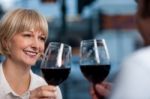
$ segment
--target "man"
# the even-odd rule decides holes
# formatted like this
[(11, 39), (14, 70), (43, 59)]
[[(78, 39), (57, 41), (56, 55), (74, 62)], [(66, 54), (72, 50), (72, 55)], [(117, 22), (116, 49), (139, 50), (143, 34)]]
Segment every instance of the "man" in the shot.
[[(91, 89), (92, 99), (102, 99), (101, 96), (107, 97), (108, 96), (109, 98), (110, 99), (150, 99), (150, 45), (149, 47), (150, 43), (150, 0), (137, 0), (138, 8), (136, 16), (137, 16), (137, 23), (138, 29), (140, 33), (143, 38), (144, 43), (145, 47), (139, 50), (134, 53), (123, 62), (119, 73), (117, 79), (116, 77), (116, 82), (114, 82), (114, 84), (112, 88), (112, 90), (110, 90), (111, 85), (107, 82), (104, 82), (101, 84), (94, 85), (95, 89)], [(109, 94), (109, 96), (107, 95)]]

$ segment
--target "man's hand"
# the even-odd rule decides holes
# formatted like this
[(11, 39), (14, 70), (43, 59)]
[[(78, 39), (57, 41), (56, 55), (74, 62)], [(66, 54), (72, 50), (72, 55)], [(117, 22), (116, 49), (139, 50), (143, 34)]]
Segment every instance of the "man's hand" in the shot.
[(107, 97), (110, 91), (111, 87), (111, 83), (105, 82), (100, 83), (95, 85), (92, 85), (90, 91), (92, 98), (93, 99), (104, 99), (104, 97)]

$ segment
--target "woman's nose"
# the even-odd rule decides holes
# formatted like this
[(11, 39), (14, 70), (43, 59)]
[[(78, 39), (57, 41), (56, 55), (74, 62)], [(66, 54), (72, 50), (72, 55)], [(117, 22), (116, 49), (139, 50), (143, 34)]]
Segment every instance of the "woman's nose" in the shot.
[(34, 38), (32, 41), (32, 48), (37, 49), (39, 48), (39, 44), (40, 44), (37, 38)]

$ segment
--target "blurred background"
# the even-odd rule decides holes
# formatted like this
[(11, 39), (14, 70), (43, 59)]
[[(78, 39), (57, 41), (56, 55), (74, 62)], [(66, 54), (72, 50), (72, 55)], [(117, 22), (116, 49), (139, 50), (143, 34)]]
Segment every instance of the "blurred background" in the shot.
[[(91, 99), (89, 93), (89, 83), (83, 76), (80, 71), (79, 66), (79, 45), (81, 40), (85, 39), (89, 39), (98, 38), (96, 39), (104, 38), (108, 46), (108, 50), (110, 54), (111, 62), (111, 71), (107, 79), (112, 82), (115, 77), (119, 68), (121, 62), (125, 57), (129, 55), (134, 51), (141, 47), (142, 47), (142, 40), (136, 28), (135, 19), (136, 7), (136, 3), (132, 0), (0, 0), (0, 19), (3, 15), (3, 14), (11, 9), (18, 8), (31, 8), (36, 10), (43, 14), (47, 18), (49, 26), (49, 33), (48, 42), (53, 41), (57, 41), (66, 43), (71, 45), (73, 50), (73, 55), (71, 68), (71, 72), (68, 79), (61, 85), (60, 84), (64, 99)], [(41, 75), (40, 68), (40, 62), (37, 62), (36, 66), (32, 67), (33, 71), (39, 75)], [(3, 61), (3, 56), (0, 56), (0, 61)]]

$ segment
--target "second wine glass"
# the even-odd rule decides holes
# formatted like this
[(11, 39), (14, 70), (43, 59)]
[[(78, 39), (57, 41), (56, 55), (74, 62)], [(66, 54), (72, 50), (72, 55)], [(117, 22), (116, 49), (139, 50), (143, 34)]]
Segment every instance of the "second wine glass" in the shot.
[(88, 80), (89, 81), (93, 83), (93, 84), (100, 83), (108, 76), (110, 69), (110, 60), (109, 56), (108, 51), (105, 40), (103, 39), (98, 40), (94, 39), (90, 39), (92, 40), (85, 40), (81, 41), (80, 48), (80, 67), (82, 74), (83, 72), (84, 78), (85, 76)]
[(62, 83), (65, 79), (66, 80), (70, 72), (71, 66), (71, 59), (72, 55), (71, 46), (68, 45), (63, 43), (55, 42), (50, 42), (48, 46), (45, 53), (44, 57), (41, 64), (41, 69), (44, 77), (48, 84), (54, 85), (58, 85)]

